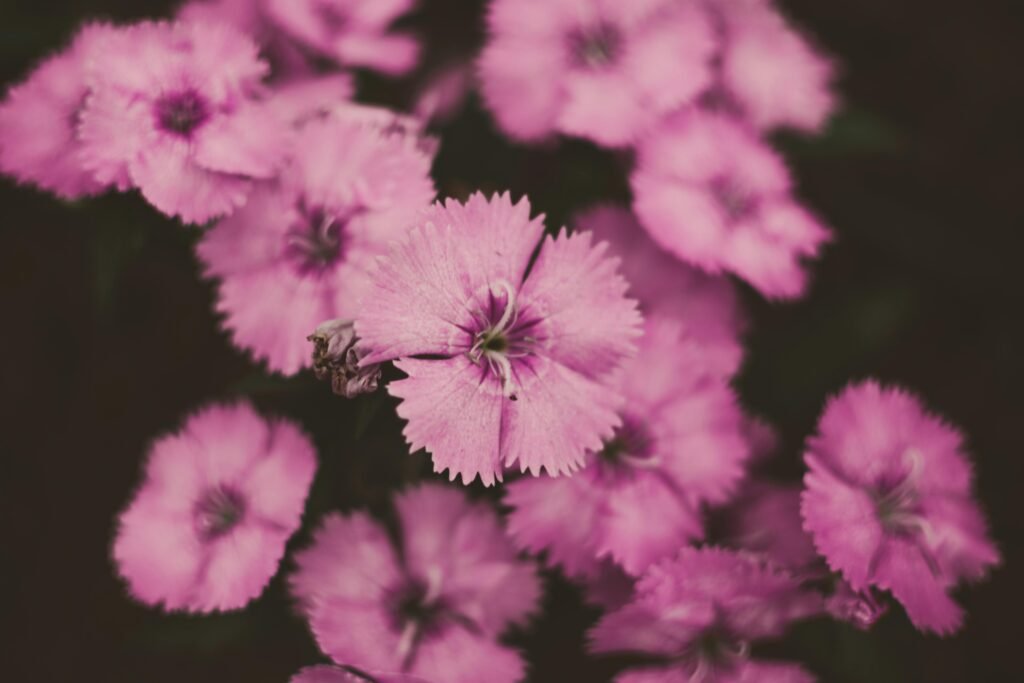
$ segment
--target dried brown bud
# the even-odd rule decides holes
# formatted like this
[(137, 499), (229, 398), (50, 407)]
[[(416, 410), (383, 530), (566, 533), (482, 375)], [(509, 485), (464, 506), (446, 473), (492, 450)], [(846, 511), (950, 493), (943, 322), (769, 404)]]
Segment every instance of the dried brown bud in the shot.
[(366, 367), (360, 366), (359, 360), (364, 354), (357, 347), (358, 338), (355, 333), (353, 321), (342, 319), (324, 321), (307, 339), (314, 343), (313, 360), (313, 369), (317, 379), (324, 380), (330, 379), (333, 393), (349, 398), (377, 390), (381, 372), (379, 364), (372, 364)]

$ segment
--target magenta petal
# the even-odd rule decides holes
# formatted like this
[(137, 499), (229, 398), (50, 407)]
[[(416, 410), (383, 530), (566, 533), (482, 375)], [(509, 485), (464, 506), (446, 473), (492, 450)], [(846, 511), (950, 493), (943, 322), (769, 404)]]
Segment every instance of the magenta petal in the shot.
[(917, 628), (943, 635), (948, 635), (957, 630), (963, 621), (963, 610), (946, 594), (949, 587), (946, 581), (936, 575), (917, 545), (900, 539), (890, 538), (886, 542), (878, 559), (878, 564), (873, 576), (874, 583), (882, 588), (890, 590), (895, 598), (902, 604), (911, 620)]

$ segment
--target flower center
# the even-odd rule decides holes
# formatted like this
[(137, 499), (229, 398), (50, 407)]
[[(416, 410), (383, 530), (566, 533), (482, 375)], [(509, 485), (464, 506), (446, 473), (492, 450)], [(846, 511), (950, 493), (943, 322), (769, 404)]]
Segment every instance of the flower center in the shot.
[(623, 40), (620, 30), (612, 24), (607, 22), (601, 22), (589, 27), (575, 29), (569, 33), (567, 40), (571, 62), (578, 67), (591, 70), (599, 70), (612, 65), (617, 61), (621, 53)]
[(320, 272), (328, 269), (339, 261), (343, 253), (344, 241), (344, 229), (350, 220), (363, 210), (358, 207), (353, 207), (342, 212), (330, 212), (322, 208), (311, 208), (300, 202), (299, 208), (300, 218), (287, 233), (286, 253), (302, 273)]
[(735, 179), (726, 176), (722, 176), (712, 180), (710, 188), (716, 201), (729, 220), (736, 221), (746, 218), (753, 214), (756, 208), (756, 200), (751, 192)]
[(923, 465), (923, 458), (917, 449), (908, 449), (904, 455), (904, 459), (909, 461), (907, 471), (894, 480), (880, 482), (872, 492), (877, 517), (885, 529), (892, 534), (904, 536), (913, 536), (922, 531), (923, 519), (920, 514), (917, 484)]
[(653, 454), (654, 440), (643, 422), (632, 416), (627, 415), (622, 417), (622, 424), (615, 431), (613, 437), (604, 443), (604, 447), (596, 453), (596, 463), (600, 473), (608, 475), (625, 474), (636, 467), (650, 467), (653, 463)]
[(501, 280), (491, 285), (487, 291), (487, 300), (483, 307), (474, 314), (474, 320), (470, 328), (463, 328), (472, 336), (467, 355), (473, 363), (479, 365), (500, 381), (504, 395), (512, 400), (516, 400), (514, 381), (515, 366), (532, 353), (536, 340), (532, 333), (541, 320), (523, 316), (516, 303), (516, 291), (509, 282)]
[(195, 523), (200, 536), (207, 540), (212, 539), (225, 535), (237, 526), (244, 519), (246, 506), (244, 498), (233, 488), (221, 486), (217, 486), (208, 490), (198, 501), (195, 508)]
[(165, 131), (183, 137), (188, 137), (208, 119), (210, 114), (207, 103), (197, 91), (190, 89), (184, 91), (163, 96), (156, 101), (155, 108), (158, 126)]

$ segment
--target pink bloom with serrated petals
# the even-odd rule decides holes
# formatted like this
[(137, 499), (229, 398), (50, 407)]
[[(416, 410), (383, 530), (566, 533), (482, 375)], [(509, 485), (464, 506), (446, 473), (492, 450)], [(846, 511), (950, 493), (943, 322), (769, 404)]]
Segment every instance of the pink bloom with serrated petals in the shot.
[(592, 652), (633, 652), (664, 659), (666, 663), (624, 672), (615, 679), (617, 683), (691, 683), (696, 680), (719, 683), (808, 683), (815, 679), (797, 665), (753, 660), (748, 657), (748, 645), (753, 641), (781, 636), (790, 623), (816, 611), (818, 599), (801, 591), (794, 578), (751, 555), (715, 548), (684, 548), (675, 558), (656, 565), (638, 582), (633, 602), (605, 616), (590, 633)]
[(398, 495), (397, 504), (401, 548), (394, 547), (385, 528), (363, 513), (329, 516), (315, 535), (312, 546), (296, 555), (297, 570), (291, 577), (292, 590), (304, 610), (320, 648), (337, 662), (363, 670), (395, 671), (447, 683), (478, 683), (484, 671), (491, 683), (511, 683), (523, 678), (524, 666), (520, 655), (497, 640), (508, 626), (522, 623), (535, 608), (541, 591), (534, 567), (520, 560), (504, 534), (497, 514), (483, 503), (470, 503), (460, 491), (436, 484), (426, 484)]
[(338, 62), (343, 66), (368, 68), (390, 75), (402, 75), (415, 67), (419, 56), (419, 45), (416, 39), (402, 32), (392, 30), (391, 25), (415, 6), (415, 0), (265, 0), (266, 11), (270, 18), (294, 39), (306, 47)]
[(509, 532), (522, 547), (535, 551), (547, 550), (549, 560), (573, 575), (591, 573), (601, 557), (608, 556), (633, 576), (641, 574), (650, 564), (676, 552), (679, 547), (703, 535), (700, 507), (705, 502), (724, 502), (742, 476), (747, 447), (741, 432), (741, 415), (726, 379), (704, 368), (702, 349), (683, 334), (680, 326), (673, 320), (649, 318), (636, 356), (625, 363), (610, 386), (624, 395), (625, 403), (620, 411), (621, 425), (600, 449), (591, 449), (584, 470), (570, 477), (519, 480), (509, 484), (506, 501), (513, 509), (509, 519)]
[(80, 130), (84, 162), (100, 182), (115, 182), (120, 188), (137, 187), (149, 202), (163, 212), (198, 224), (244, 205), (255, 179), (273, 177), (287, 149), (286, 130), (277, 118), (264, 111), (254, 97), (267, 70), (255, 43), (226, 24), (181, 23), (141, 23), (118, 31), (116, 38), (107, 37), (93, 52), (89, 79), (92, 91), (82, 112)]
[(451, 200), (431, 206), (408, 236), (377, 264), (356, 331), (369, 351), (364, 364), (399, 359), (395, 365), (409, 376), (388, 386), (389, 393), (402, 399), (397, 412), (408, 421), (404, 433), (413, 450), (424, 448), (432, 453), (436, 472), (447, 469), (468, 484), (479, 475), (486, 486), (501, 478), (502, 468), (516, 463), (536, 475), (543, 469), (553, 475), (572, 471), (581, 466), (586, 449), (597, 450), (618, 424), (619, 397), (603, 380), (632, 352), (641, 321), (635, 302), (625, 297), (626, 283), (616, 271), (616, 260), (607, 257), (605, 245), (593, 245), (589, 232), (545, 238), (534, 263), (530, 260), (544, 231), (542, 215), (531, 220), (528, 200), (513, 204), (508, 194), (486, 198), (477, 192), (464, 204)]
[(502, 129), (512, 137), (529, 140), (540, 138), (556, 131), (589, 138), (608, 147), (630, 144), (661, 117), (691, 101), (711, 83), (710, 59), (715, 45), (714, 32), (707, 12), (698, 0), (647, 0), (627, 3), (620, 0), (492, 0), (487, 18), (490, 37), (479, 62), (483, 96)]
[(732, 283), (724, 277), (709, 275), (680, 261), (654, 243), (632, 213), (624, 207), (608, 204), (593, 207), (578, 214), (573, 220), (573, 226), (593, 233), (596, 240), (609, 242), (609, 252), (621, 259), (620, 270), (629, 284), (629, 295), (637, 299), (644, 313), (671, 317), (683, 325), (689, 338), (700, 344), (706, 351), (706, 366), (717, 369), (724, 375), (732, 375), (738, 369), (743, 353), (740, 336), (745, 326), (745, 319)]
[(842, 574), (856, 592), (872, 586), (890, 591), (919, 629), (945, 635), (954, 631), (962, 624), (962, 610), (948, 594), (962, 580), (978, 580), (1000, 561), (999, 553), (988, 537), (983, 514), (971, 496), (971, 468), (959, 432), (923, 409), (918, 398), (899, 388), (886, 388), (871, 380), (850, 386), (829, 401), (819, 423), (817, 435), (809, 441), (805, 459), (808, 466), (802, 503), (803, 523), (831, 567)]
[(765, 0), (719, 0), (709, 4), (721, 36), (719, 54), (716, 64), (716, 81), (711, 91), (711, 99), (740, 115), (759, 129), (789, 127), (809, 132), (818, 132), (836, 107), (836, 99), (830, 88), (834, 69), (830, 61), (823, 56)]
[(121, 516), (112, 554), (132, 596), (149, 605), (163, 604), (167, 609), (200, 612), (240, 608), (260, 594), (278, 568), (286, 542), (299, 525), (305, 501), (316, 467), (315, 450), (308, 437), (292, 421), (264, 419), (246, 403), (207, 407), (189, 418), (180, 432), (159, 439), (151, 449), (142, 486)]
[(196, 250), (208, 275), (221, 279), (217, 308), (226, 315), (225, 324), (237, 345), (250, 351), (275, 371), (291, 374), (310, 364), (311, 348), (306, 339), (323, 320), (354, 317), (360, 314), (359, 303), (375, 258), (386, 251), (392, 241), (401, 238), (422, 210), (428, 207), (436, 194), (429, 174), (431, 161), (407, 136), (385, 134), (374, 126), (352, 123), (330, 116), (308, 122), (297, 135), (293, 157), (276, 181), (261, 184), (246, 205), (205, 233)]
[(732, 272), (771, 298), (792, 298), (804, 293), (807, 278), (802, 260), (816, 256), (829, 234), (814, 216), (792, 198), (792, 180), (781, 158), (750, 129), (733, 117), (693, 109), (670, 118), (638, 146), (639, 162), (632, 178), (637, 216), (657, 243), (672, 254), (711, 273)]
[(318, 665), (304, 668), (291, 678), (289, 683), (431, 683), (425, 679), (418, 677), (401, 674), (393, 674), (374, 672), (367, 677), (352, 672), (340, 667), (328, 665)]
[(76, 137), (81, 111), (89, 92), (86, 76), (86, 66), (92, 47), (115, 28), (103, 25), (86, 25), (64, 51), (45, 60), (33, 70), (25, 81), (11, 88), (0, 106), (0, 171), (26, 183), (33, 184), (66, 199), (74, 199), (99, 193), (107, 187), (82, 166), (80, 143)]

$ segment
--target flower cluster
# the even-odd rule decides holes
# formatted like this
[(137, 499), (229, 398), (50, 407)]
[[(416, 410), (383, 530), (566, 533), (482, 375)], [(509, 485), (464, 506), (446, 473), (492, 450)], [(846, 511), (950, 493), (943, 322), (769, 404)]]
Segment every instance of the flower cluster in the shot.
[[(971, 490), (971, 470), (961, 437), (905, 390), (868, 381), (851, 385), (828, 403), (803, 457), (808, 470), (802, 486), (751, 475), (775, 445), (772, 428), (745, 412), (736, 387), (748, 321), (728, 274), (740, 277), (769, 299), (799, 298), (809, 286), (805, 260), (817, 255), (831, 233), (796, 197), (793, 178), (766, 136), (780, 127), (819, 132), (834, 108), (831, 64), (765, 0), (490, 0), (483, 51), (423, 74), (404, 112), (353, 101), (355, 67), (405, 77), (419, 65), (421, 40), (400, 27), (414, 0), (192, 0), (170, 21), (86, 25), (63, 51), (45, 60), (0, 103), (0, 172), (68, 199), (133, 188), (162, 213), (202, 226), (194, 245), (202, 273), (216, 282), (216, 310), (233, 343), (276, 374), (293, 375), (309, 369), (345, 398), (382, 389), (393, 398), (410, 452), (425, 451), (450, 482), (509, 485), (474, 499), (454, 483), (410, 481), (386, 512), (329, 513), (294, 560), (286, 583), (317, 644), (332, 663), (303, 668), (292, 683), (512, 683), (523, 679), (529, 665), (505, 636), (529, 625), (541, 602), (540, 563), (578, 583), (605, 614), (589, 634), (592, 653), (629, 652), (642, 663), (617, 677), (619, 683), (810, 681), (803, 666), (751, 657), (750, 643), (782, 637), (797, 619), (828, 616), (868, 629), (885, 611), (888, 591), (918, 629), (948, 635), (964, 617), (948, 594), (963, 580), (977, 580), (1001, 560)], [(152, 445), (141, 486), (120, 517), (112, 554), (130, 596), (147, 605), (194, 612), (239, 609), (260, 595), (283, 561), (288, 540), (299, 528), (317, 464), (314, 442), (293, 420), (267, 417), (240, 401), (205, 407)], [(569, 227), (549, 226), (518, 193), (462, 190), (432, 178), (439, 121), (453, 121), (475, 79), (484, 102), (511, 140), (528, 144), (559, 133), (627, 149), (632, 205), (573, 206)]]
[(556, 132), (588, 138), (603, 146), (636, 148), (638, 160), (632, 176), (637, 216), (657, 243), (679, 259), (713, 274), (725, 272), (739, 276), (770, 298), (794, 298), (806, 289), (802, 260), (816, 256), (830, 233), (791, 197), (791, 183), (786, 167), (761, 136), (780, 126), (812, 132), (821, 128), (834, 107), (830, 64), (766, 0), (654, 0), (630, 4), (611, 0), (493, 0), (488, 16), (490, 39), (479, 61), (484, 96), (502, 129), (518, 139), (535, 140)]

